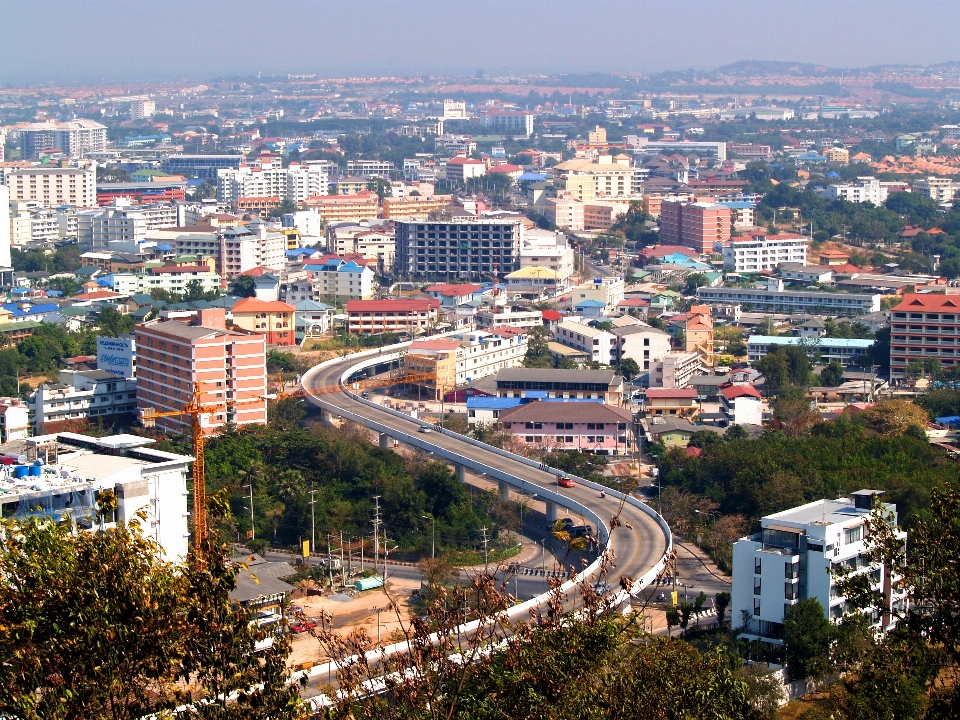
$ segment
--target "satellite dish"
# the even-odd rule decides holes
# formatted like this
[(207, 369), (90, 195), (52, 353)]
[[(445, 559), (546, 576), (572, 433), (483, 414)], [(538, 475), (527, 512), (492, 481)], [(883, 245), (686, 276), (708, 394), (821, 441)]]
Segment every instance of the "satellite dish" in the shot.
[(24, 455), (19, 455), (17, 459), (18, 464), (22, 465), (26, 464), (30, 461), (29, 460), (28, 456)]

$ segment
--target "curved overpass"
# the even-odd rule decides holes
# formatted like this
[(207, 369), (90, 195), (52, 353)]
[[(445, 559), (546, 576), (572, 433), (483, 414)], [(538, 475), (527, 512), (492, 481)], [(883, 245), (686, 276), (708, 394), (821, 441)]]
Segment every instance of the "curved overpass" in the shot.
[[(302, 386), (311, 403), (330, 413), (361, 424), (372, 430), (424, 450), (461, 468), (486, 476), (497, 481), (503, 490), (506, 486), (530, 496), (536, 493), (539, 499), (549, 502), (564, 507), (594, 525), (601, 546), (610, 548), (613, 563), (608, 565), (606, 579), (611, 587), (619, 586), (621, 578), (630, 577), (631, 593), (637, 593), (653, 581), (662, 570), (672, 547), (672, 538), (669, 528), (656, 512), (635, 498), (628, 496), (621, 501), (620, 493), (607, 489), (605, 498), (598, 497), (601, 486), (577, 477), (575, 488), (557, 488), (555, 470), (542, 470), (538, 463), (448, 431), (427, 434), (418, 432), (419, 426), (427, 424), (361, 398), (349, 390), (349, 379), (366, 374), (373, 375), (384, 371), (399, 359), (400, 353), (409, 342), (378, 350), (367, 351), (320, 364), (303, 375)], [(541, 595), (514, 608), (518, 615), (546, 601), (548, 595)], [(344, 387), (344, 392), (312, 395), (310, 389), (338, 385)], [(582, 572), (578, 580), (597, 576), (600, 564), (599, 558)], [(626, 604), (630, 598), (622, 591), (615, 598), (617, 605)], [(611, 518), (619, 516), (620, 524), (610, 532)]]

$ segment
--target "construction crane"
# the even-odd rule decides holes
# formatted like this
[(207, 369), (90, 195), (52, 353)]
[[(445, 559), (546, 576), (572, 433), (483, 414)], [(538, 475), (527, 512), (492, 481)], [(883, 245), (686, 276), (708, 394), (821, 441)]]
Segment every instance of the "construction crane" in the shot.
[[(202, 416), (224, 411), (246, 403), (261, 402), (268, 398), (260, 397), (212, 403), (202, 403), (201, 383), (195, 383), (190, 402), (180, 410), (158, 412), (153, 408), (144, 408), (139, 416), (145, 427), (152, 427), (159, 418), (190, 416), (194, 459), (192, 467), (192, 476), (194, 492), (193, 503), (194, 546), (197, 564), (203, 564), (203, 547), (207, 536), (206, 495), (204, 453), (204, 440)], [(401, 374), (363, 380), (351, 384), (352, 389), (380, 387), (396, 384), (411, 384), (423, 382), (436, 378), (435, 372), (412, 374)], [(344, 390), (342, 385), (326, 386), (308, 390), (301, 389), (288, 394), (283, 391), (282, 377), (278, 373), (279, 393), (272, 399), (279, 400), (340, 392)]]
[(157, 418), (174, 417), (187, 415), (191, 416), (192, 441), (194, 460), (192, 467), (192, 475), (194, 492), (193, 505), (194, 547), (197, 564), (203, 565), (203, 547), (207, 534), (205, 470), (204, 457), (204, 440), (202, 416), (227, 410), (241, 404), (264, 401), (262, 397), (213, 403), (202, 403), (201, 398), (203, 393), (200, 382), (194, 384), (194, 391), (190, 401), (182, 410), (157, 412), (154, 408), (145, 408), (141, 411), (140, 418), (145, 427), (153, 427)]

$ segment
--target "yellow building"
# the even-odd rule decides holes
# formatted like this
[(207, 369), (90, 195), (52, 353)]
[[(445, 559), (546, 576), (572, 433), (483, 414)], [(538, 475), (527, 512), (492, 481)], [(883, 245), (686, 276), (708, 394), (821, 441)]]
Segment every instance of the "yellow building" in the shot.
[(849, 164), (849, 152), (846, 148), (838, 147), (828, 147), (823, 149), (822, 155), (830, 162), (845, 164)]
[(710, 367), (714, 366), (714, 332), (711, 312), (709, 307), (704, 305), (692, 305), (687, 316), (684, 329), (685, 341), (685, 351), (689, 353), (694, 352), (698, 353), (704, 365)]
[(625, 155), (619, 155), (615, 158), (608, 155), (601, 155), (596, 162), (584, 159), (573, 159), (554, 166), (556, 189), (570, 191), (576, 199), (586, 202), (598, 199), (620, 199), (633, 197), (634, 191), (634, 169), (630, 163), (630, 158)]
[(456, 340), (420, 340), (413, 343), (404, 358), (404, 369), (409, 374), (432, 373), (434, 377), (419, 384), (424, 393), (424, 399), (440, 400), (442, 396), (456, 389), (458, 359), (461, 352), (461, 343)]
[(354, 195), (338, 195), (314, 196), (307, 199), (303, 204), (307, 207), (316, 208), (321, 222), (334, 223), (378, 218), (379, 209), (379, 199), (375, 192), (364, 191)]
[(428, 195), (423, 196), (387, 197), (383, 199), (383, 218), (388, 219), (407, 219), (417, 217), (426, 217), (449, 205), (453, 197), (449, 195)]

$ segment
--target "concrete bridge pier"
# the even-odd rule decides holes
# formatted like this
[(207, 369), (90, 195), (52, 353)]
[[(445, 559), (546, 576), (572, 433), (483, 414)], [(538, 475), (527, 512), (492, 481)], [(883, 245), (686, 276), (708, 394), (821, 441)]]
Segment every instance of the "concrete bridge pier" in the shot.
[(385, 433), (379, 433), (379, 447), (385, 449), (392, 449), (392, 437)]
[(457, 478), (461, 483), (466, 483), (466, 467), (462, 465), (455, 465), (455, 470)]
[(545, 500), (546, 514), (546, 519), (549, 523), (553, 523), (557, 521), (558, 517), (558, 507), (556, 503), (549, 500)]
[(498, 488), (499, 494), (502, 500), (509, 501), (510, 497), (510, 485), (503, 481), (498, 481)]
[(334, 417), (333, 413), (326, 409), (321, 409), (321, 423), (326, 426), (331, 427), (335, 427)]

